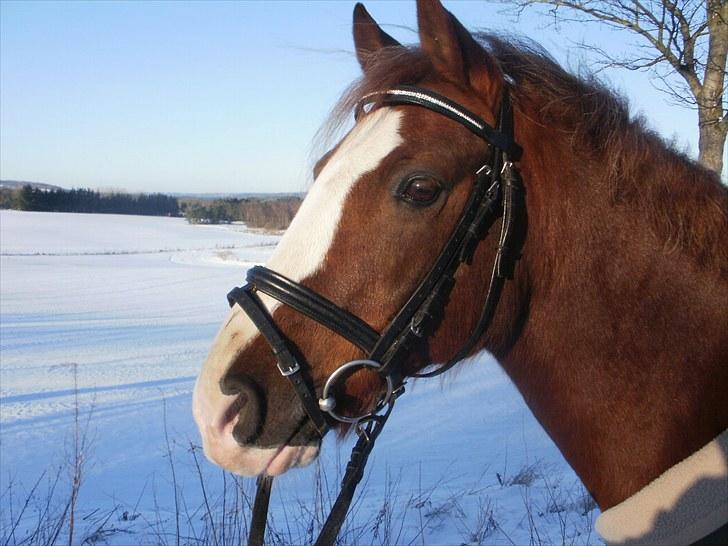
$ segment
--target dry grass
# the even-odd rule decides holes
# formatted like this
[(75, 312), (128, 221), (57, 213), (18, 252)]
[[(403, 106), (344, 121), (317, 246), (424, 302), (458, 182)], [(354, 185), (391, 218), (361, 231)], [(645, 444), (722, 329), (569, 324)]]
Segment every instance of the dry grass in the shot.
[[(55, 544), (189, 546), (221, 546), (246, 542), (254, 494), (254, 482), (222, 471), (211, 474), (200, 459), (200, 446), (176, 443), (166, 431), (166, 403), (162, 403), (165, 426), (164, 445), (160, 456), (165, 458), (167, 471), (153, 477), (131, 505), (115, 501), (108, 505), (79, 509), (76, 502), (83, 487), (83, 470), (89, 456), (88, 420), (76, 409), (65, 464), (52, 472), (43, 472), (28, 490), (11, 480), (0, 497), (0, 546), (51, 546)], [(368, 476), (361, 485), (340, 534), (339, 544), (356, 545), (416, 546), (430, 544), (435, 537), (456, 537), (460, 546), (521, 543), (525, 528), (530, 545), (598, 543), (593, 534), (594, 503), (579, 483), (562, 483), (545, 463), (536, 460), (508, 474), (506, 463), (498, 473), (485, 466), (478, 478), (467, 488), (442, 480), (423, 488), (421, 467), (417, 490), (402, 487), (402, 474), (387, 470), (382, 483), (369, 483)], [(274, 489), (265, 543), (271, 545), (306, 545), (314, 543), (338, 491), (343, 463), (332, 476), (317, 462), (314, 467), (312, 489), (305, 497), (284, 498)], [(506, 490), (517, 490), (523, 505), (520, 510), (498, 504), (516, 498)], [(183, 488), (179, 480), (181, 472), (196, 477)], [(513, 512), (523, 514), (514, 522)], [(517, 541), (511, 537), (520, 528)]]

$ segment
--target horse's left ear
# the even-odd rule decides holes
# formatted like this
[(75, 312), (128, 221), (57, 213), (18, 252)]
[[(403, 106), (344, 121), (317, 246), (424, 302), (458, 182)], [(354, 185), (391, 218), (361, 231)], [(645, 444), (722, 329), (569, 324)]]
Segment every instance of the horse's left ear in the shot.
[(490, 56), (463, 25), (447, 10), (442, 6), (439, 0), (417, 0), (417, 7), (419, 34), (422, 48), (428, 55), (435, 69), (438, 73), (457, 83), (468, 85), (491, 96), (497, 96), (503, 77), (497, 62)]
[(357, 3), (354, 9), (353, 20), (353, 33), (356, 52), (358, 60), (363, 70), (366, 72), (373, 58), (374, 53), (385, 47), (392, 47), (402, 45), (384, 31), (383, 31), (361, 3)]

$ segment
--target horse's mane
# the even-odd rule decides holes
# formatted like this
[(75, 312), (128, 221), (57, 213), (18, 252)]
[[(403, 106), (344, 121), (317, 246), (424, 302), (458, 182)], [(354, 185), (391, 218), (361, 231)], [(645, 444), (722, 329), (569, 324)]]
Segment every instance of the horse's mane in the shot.
[(681, 251), (692, 258), (700, 267), (720, 271), (723, 276), (728, 274), (728, 189), (721, 184), (717, 175), (688, 158), (650, 129), (642, 117), (630, 115), (628, 102), (589, 73), (576, 76), (566, 71), (538, 45), (526, 40), (506, 39), (490, 34), (477, 34), (479, 40), (498, 60), (504, 72), (517, 81), (513, 93), (523, 112), (532, 112), (538, 124), (548, 128), (549, 133), (560, 132), (570, 140), (570, 152), (574, 154), (580, 178), (586, 183), (602, 185), (609, 192), (611, 205), (632, 206), (635, 213), (643, 215), (655, 237), (662, 242), (665, 252)]
[[(476, 33), (475, 37), (488, 52), (496, 58), (503, 72), (515, 81), (512, 92), (515, 108), (553, 136), (560, 135), (567, 140), (577, 168), (583, 170), (575, 175), (586, 183), (603, 185), (609, 193), (613, 205), (635, 206), (647, 219), (651, 230), (668, 251), (680, 250), (691, 256), (702, 266), (728, 273), (728, 191), (715, 174), (699, 165), (671, 147), (649, 128), (641, 117), (630, 115), (627, 101), (590, 74), (574, 75), (562, 68), (541, 46), (527, 39), (504, 37), (489, 33)], [(356, 104), (364, 95), (403, 84), (415, 84), (432, 74), (433, 68), (430, 61), (418, 46), (383, 48), (373, 54), (366, 74), (350, 86), (334, 108), (325, 129), (330, 136), (350, 118)]]

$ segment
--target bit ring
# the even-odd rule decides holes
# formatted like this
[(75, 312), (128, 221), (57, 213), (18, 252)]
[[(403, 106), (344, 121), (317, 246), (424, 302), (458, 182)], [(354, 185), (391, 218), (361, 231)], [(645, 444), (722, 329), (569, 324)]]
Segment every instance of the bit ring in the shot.
[(356, 423), (377, 413), (377, 411), (390, 402), (394, 391), (392, 378), (385, 375), (386, 389), (385, 393), (376, 406), (374, 411), (360, 416), (350, 417), (338, 414), (335, 410), (336, 406), (336, 402), (331, 393), (333, 387), (346, 373), (359, 368), (370, 368), (376, 370), (383, 366), (376, 361), (364, 359), (353, 360), (342, 365), (331, 374), (324, 385), (321, 398), (319, 400), (319, 407), (322, 412), (326, 413), (332, 418), (337, 421), (347, 423)]

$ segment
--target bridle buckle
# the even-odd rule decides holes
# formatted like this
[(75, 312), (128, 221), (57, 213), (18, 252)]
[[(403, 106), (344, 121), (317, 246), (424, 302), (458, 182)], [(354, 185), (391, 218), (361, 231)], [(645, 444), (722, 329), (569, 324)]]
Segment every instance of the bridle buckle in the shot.
[(277, 366), (279, 371), (283, 377), (287, 377), (292, 375), (300, 371), (300, 366), (297, 360), (293, 360), (293, 365), (285, 367), (282, 362), (278, 359)]

